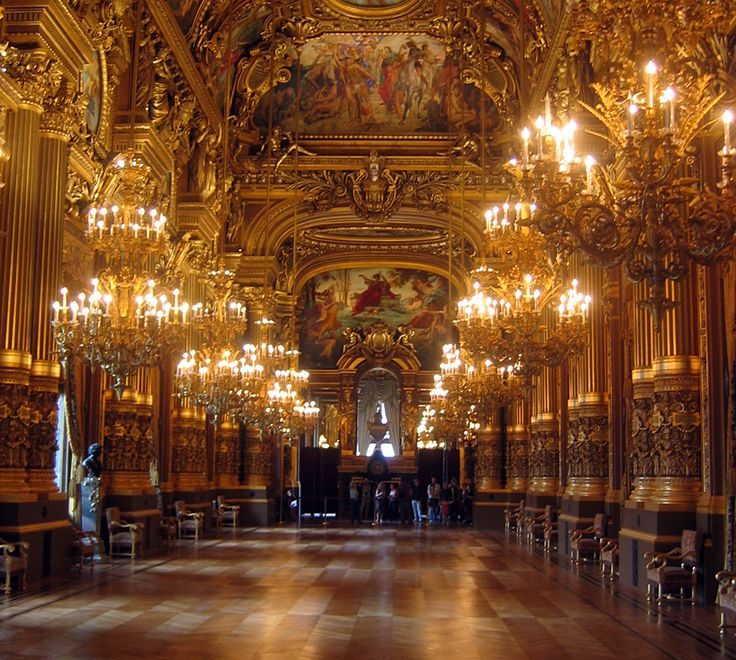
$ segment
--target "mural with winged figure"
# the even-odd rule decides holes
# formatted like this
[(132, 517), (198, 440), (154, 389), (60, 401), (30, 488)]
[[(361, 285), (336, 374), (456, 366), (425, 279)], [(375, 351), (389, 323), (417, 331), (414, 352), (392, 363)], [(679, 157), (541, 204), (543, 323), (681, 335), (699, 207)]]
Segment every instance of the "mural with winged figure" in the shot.
[(400, 324), (414, 331), (412, 341), (424, 369), (438, 369), (442, 345), (452, 340), (453, 329), (447, 315), (448, 291), (446, 278), (421, 270), (376, 268), (372, 269), (342, 269), (320, 274), (308, 281), (301, 293), (304, 314), (300, 338), (301, 362), (306, 368), (334, 368), (343, 348), (345, 328), (359, 328), (381, 320), (396, 329)]
[[(469, 130), (479, 127), (479, 92), (476, 87), (460, 83), (456, 60), (446, 56), (444, 48), (437, 40), (423, 35), (381, 34), (330, 34), (308, 42), (304, 47), (300, 62), (300, 109), (296, 108), (297, 86), (296, 57), (294, 53), (290, 81), (278, 85), (261, 99), (255, 114), (255, 122), (263, 131), (268, 125), (269, 112), (273, 112), (273, 124), (293, 131), (298, 117), (301, 132), (308, 134), (362, 134), (372, 132), (395, 134), (448, 132), (448, 119), (451, 127), (459, 127), (463, 122)], [(498, 114), (493, 103), (488, 103), (489, 129), (498, 123)]]

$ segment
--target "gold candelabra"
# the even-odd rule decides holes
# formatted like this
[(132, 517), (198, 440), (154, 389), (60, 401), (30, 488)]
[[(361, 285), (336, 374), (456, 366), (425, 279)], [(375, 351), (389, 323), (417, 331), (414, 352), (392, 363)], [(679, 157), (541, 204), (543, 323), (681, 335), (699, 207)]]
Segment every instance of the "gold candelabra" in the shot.
[(666, 295), (666, 281), (684, 278), (691, 263), (710, 264), (730, 252), (736, 227), (735, 158), (730, 132), (733, 115), (729, 110), (723, 114), (724, 144), (720, 152), (720, 180), (712, 189), (699, 182), (693, 140), (708, 128), (710, 115), (722, 97), (716, 73), (722, 66), (710, 45), (719, 34), (726, 34), (735, 6), (730, 0), (721, 3), (650, 0), (635, 3), (630, 0), (581, 0), (567, 42), (571, 51), (587, 49), (591, 38), (598, 50), (595, 65), (598, 81), (591, 86), (598, 98), (594, 107), (581, 103), (603, 127), (602, 137), (613, 147), (613, 161), (600, 165), (590, 156), (581, 159), (575, 152), (573, 121), (561, 128), (552, 123), (549, 98), (544, 113), (536, 122), (536, 136), (526, 127), (521, 133), (521, 158), (509, 164), (521, 196), (534, 210), (527, 222), (548, 238), (551, 249), (563, 254), (582, 249), (595, 264), (606, 267), (622, 263), (629, 280), (648, 283), (648, 296), (644, 302), (659, 329), (663, 312), (673, 305)]
[(77, 355), (94, 367), (98, 366), (111, 377), (113, 387), (119, 398), (130, 375), (139, 368), (156, 365), (162, 357), (174, 353), (183, 342), (190, 314), (189, 304), (180, 300), (179, 289), (174, 289), (170, 296), (160, 290), (146, 268), (147, 259), (166, 252), (169, 245), (166, 230), (166, 217), (150, 203), (154, 190), (150, 169), (131, 154), (123, 154), (112, 162), (105, 176), (113, 189), (113, 201), (90, 207), (86, 234), (88, 249), (104, 254), (106, 266), (91, 282), (93, 290), (70, 297), (67, 287), (61, 289), (61, 299), (53, 303), (54, 316), (52, 321), (55, 338), (63, 363)]

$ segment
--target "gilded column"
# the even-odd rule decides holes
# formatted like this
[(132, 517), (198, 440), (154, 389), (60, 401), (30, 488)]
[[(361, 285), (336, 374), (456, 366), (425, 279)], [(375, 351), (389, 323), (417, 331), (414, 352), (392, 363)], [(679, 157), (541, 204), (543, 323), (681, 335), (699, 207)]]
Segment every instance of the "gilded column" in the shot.
[(502, 488), (502, 469), (501, 430), (498, 421), (498, 414), (494, 413), (485, 428), (478, 431), (475, 452), (475, 484), (477, 492), (488, 492)]
[(652, 465), (656, 482), (652, 500), (662, 504), (696, 504), (701, 488), (701, 478), (700, 363), (698, 352), (698, 323), (696, 281), (694, 267), (687, 278), (676, 284), (668, 283), (668, 294), (677, 304), (666, 313), (656, 344), (656, 356), (652, 362), (653, 384), (653, 406), (650, 427), (652, 435)]
[(508, 409), (510, 413), (508, 422), (506, 426), (506, 488), (510, 491), (524, 493), (527, 489), (529, 473), (529, 448), (528, 403), (524, 400), (520, 400), (511, 404)]
[(650, 313), (640, 304), (646, 295), (647, 289), (646, 284), (638, 283), (633, 286), (632, 323), (634, 337), (632, 379), (632, 403), (629, 448), (629, 464), (628, 469), (631, 492), (628, 499), (636, 501), (645, 501), (651, 498), (656, 488), (656, 475), (653, 458), (653, 443), (650, 422), (653, 406), (653, 384), (652, 359), (654, 348), (654, 330)]
[(261, 438), (260, 430), (251, 424), (246, 427), (245, 444), (245, 484), (249, 487), (270, 487), (272, 483), (273, 444), (270, 436)]
[(57, 94), (47, 99), (47, 106), (41, 118), (37, 226), (33, 265), (31, 343), (32, 363), (29, 395), (31, 452), (29, 463), (29, 480), (32, 490), (39, 492), (57, 492), (54, 470), (55, 465), (58, 387), (60, 376), (60, 366), (54, 355), (55, 348), (51, 323), (51, 301), (57, 298), (60, 282), (65, 195), (68, 166), (68, 131), (72, 124), (68, 109), (72, 107), (72, 97), (57, 90)]
[(544, 367), (533, 394), (532, 413), (530, 424), (529, 463), (529, 480), (528, 493), (538, 496), (556, 496), (559, 483), (559, 424), (557, 414), (557, 395), (556, 372), (554, 368)]
[(6, 233), (0, 241), (0, 261), (3, 265), (0, 275), (0, 492), (18, 493), (31, 490), (27, 478), (27, 468), (31, 459), (29, 428), (31, 423), (28, 402), (28, 390), (32, 362), (31, 345), (31, 321), (35, 231), (38, 208), (40, 117), (42, 110), (40, 103), (26, 102), (15, 111), (7, 114), (6, 143), (10, 156), (3, 173), (5, 185), (0, 192), (2, 199), (0, 206), (0, 230)]
[(217, 428), (215, 461), (216, 475), (216, 486), (217, 490), (238, 488), (238, 460), (239, 424), (227, 418)]
[(603, 278), (602, 270), (585, 265), (581, 274), (581, 289), (591, 293), (596, 302), (590, 311), (591, 332), (588, 345), (580, 357), (571, 364), (571, 384), (574, 379), (571, 395), (574, 405), (569, 406), (569, 417), (567, 437), (567, 471), (568, 479), (565, 496), (569, 498), (603, 500), (608, 486), (608, 405), (604, 308), (601, 301)]
[(174, 410), (172, 415), (171, 460), (171, 488), (179, 496), (184, 493), (207, 489), (206, 460), (206, 420), (203, 412), (195, 408), (180, 407)]

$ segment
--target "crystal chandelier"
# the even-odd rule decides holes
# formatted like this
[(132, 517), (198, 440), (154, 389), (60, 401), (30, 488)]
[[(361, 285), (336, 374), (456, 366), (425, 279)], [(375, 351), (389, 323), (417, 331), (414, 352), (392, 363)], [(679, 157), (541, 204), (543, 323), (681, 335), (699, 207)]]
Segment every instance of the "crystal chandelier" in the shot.
[(234, 346), (236, 336), (245, 332), (246, 324), (246, 307), (232, 296), (233, 273), (220, 264), (218, 268), (208, 272), (205, 279), (214, 292), (214, 299), (207, 304), (199, 303), (192, 306), (192, 325), (204, 339), (200, 349), (186, 352), (176, 368), (175, 387), (180, 398), (189, 400), (193, 405), (204, 408), (212, 423), (216, 424), (226, 415), (234, 414), (240, 409), (243, 398), (247, 398), (259, 382), (263, 368), (257, 361), (255, 354), (246, 344), (242, 351), (237, 351)]
[(535, 377), (539, 376), (544, 366), (557, 366), (583, 349), (589, 333), (588, 312), (591, 298), (577, 291), (577, 281), (573, 279), (571, 288), (559, 297), (556, 325), (547, 328), (543, 320), (543, 310), (552, 303), (555, 291), (559, 288), (560, 268), (554, 257), (546, 252), (545, 240), (538, 232), (525, 226), (525, 220), (535, 215), (534, 205), (519, 202), (492, 208), (486, 214), (486, 256), (472, 273), (475, 279), (473, 294), (458, 301), (458, 313), (455, 323), (459, 329), (462, 349), (467, 356), (466, 383), (486, 420), (490, 418), (491, 407), (497, 402), (501, 405), (528, 394)]
[(117, 184), (113, 201), (89, 208), (86, 234), (88, 249), (104, 254), (107, 266), (91, 282), (92, 290), (70, 297), (67, 287), (61, 289), (61, 300), (53, 303), (53, 328), (61, 359), (66, 363), (74, 356), (78, 356), (94, 367), (98, 366), (110, 376), (115, 393), (120, 397), (129, 376), (139, 368), (154, 366), (164, 356), (173, 353), (182, 342), (186, 331), (189, 305), (181, 301), (178, 289), (173, 290), (171, 298), (159, 290), (156, 282), (148, 273), (145, 266), (149, 258), (165, 253), (169, 245), (166, 230), (166, 217), (150, 203), (154, 190), (150, 169), (129, 152), (117, 158), (108, 169), (108, 174)]
[(657, 329), (664, 311), (673, 305), (666, 295), (666, 281), (684, 278), (691, 263), (710, 264), (730, 252), (736, 227), (736, 184), (734, 177), (736, 150), (731, 146), (730, 126), (734, 116), (727, 110), (723, 115), (725, 146), (718, 152), (721, 177), (715, 190), (699, 183), (693, 142), (709, 125), (709, 117), (722, 96), (715, 74), (723, 65), (707, 44), (720, 34), (726, 34), (734, 3), (693, 3), (653, 0), (643, 5), (626, 0), (582, 0), (569, 39), (572, 49), (584, 50), (593, 35), (606, 35), (606, 47), (599, 50), (598, 82), (591, 86), (599, 98), (594, 108), (581, 103), (604, 128), (603, 136), (613, 149), (613, 162), (598, 165), (592, 157), (579, 158), (574, 149), (574, 122), (562, 127), (553, 125), (548, 99), (544, 116), (537, 119), (535, 139), (527, 128), (522, 131), (521, 158), (509, 165), (522, 198), (535, 205), (535, 212), (527, 221), (547, 237), (552, 248), (564, 253), (582, 249), (595, 264), (605, 267), (622, 264), (630, 281), (648, 283), (648, 295), (643, 304), (651, 311)]

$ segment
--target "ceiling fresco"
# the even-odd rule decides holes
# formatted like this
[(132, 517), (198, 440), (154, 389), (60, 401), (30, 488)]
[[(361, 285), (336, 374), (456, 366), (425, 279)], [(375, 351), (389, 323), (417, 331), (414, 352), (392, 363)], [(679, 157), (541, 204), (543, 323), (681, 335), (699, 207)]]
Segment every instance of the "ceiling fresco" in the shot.
[[(266, 95), (258, 106), (254, 118), (256, 125), (263, 129), (269, 125), (269, 113), (273, 113), (273, 124), (295, 131), (297, 92), (301, 101), (298, 114), (301, 122), (300, 130), (305, 133), (317, 134), (414, 133), (443, 133), (464, 123), (468, 129), (479, 128), (479, 91), (473, 85), (460, 85), (457, 61), (447, 56), (441, 43), (424, 35), (384, 34), (357, 35), (333, 34), (308, 42), (302, 51), (300, 73), (293, 64), (289, 81), (276, 86), (273, 92)], [(488, 114), (497, 124), (497, 113), (495, 109)]]

